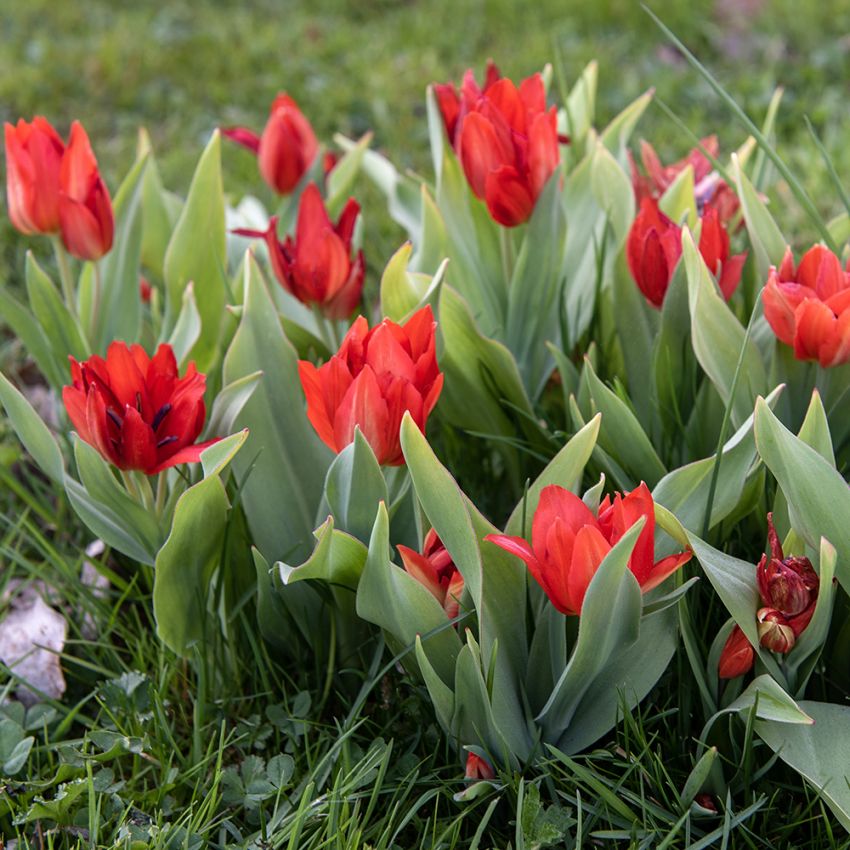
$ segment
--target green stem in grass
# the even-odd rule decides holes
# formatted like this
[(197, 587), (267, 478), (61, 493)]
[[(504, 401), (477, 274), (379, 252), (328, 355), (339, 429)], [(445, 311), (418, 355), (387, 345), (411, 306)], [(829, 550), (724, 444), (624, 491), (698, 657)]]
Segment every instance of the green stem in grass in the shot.
[(706, 540), (710, 527), (711, 516), (721, 464), (723, 447), (725, 443), (736, 391), (741, 373), (746, 350), (749, 342), (753, 325), (758, 311), (759, 301), (757, 301), (751, 313), (745, 332), (745, 336), (739, 355), (731, 387), (729, 400), (726, 406), (719, 434), (709, 491), (705, 511), (701, 537)]
[(101, 301), (102, 280), (99, 261), (93, 261), (93, 288), (90, 323), (90, 332), (92, 337), (96, 338), (96, 331), (98, 327)]
[(75, 291), (74, 283), (68, 254), (58, 235), (54, 235), (49, 238), (51, 238), (59, 272), (63, 298), (68, 309), (74, 317), (77, 314)]

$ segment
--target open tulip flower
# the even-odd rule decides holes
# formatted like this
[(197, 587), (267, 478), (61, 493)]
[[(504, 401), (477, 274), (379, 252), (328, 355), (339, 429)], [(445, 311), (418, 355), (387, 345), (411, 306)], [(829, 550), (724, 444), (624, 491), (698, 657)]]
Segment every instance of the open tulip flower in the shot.
[(850, 273), (843, 269), (837, 256), (824, 246), (815, 244), (804, 256), (795, 270), (793, 255), (789, 247), (779, 268), (771, 267), (768, 280), (762, 292), (765, 316), (778, 339), (794, 348), (795, 357), (800, 360), (815, 360), (824, 368), (839, 365), (850, 361)]
[(111, 249), (114, 235), (114, 216), (109, 193), (100, 175), (95, 157), (87, 135), (81, 124), (75, 121), (72, 126), (69, 143), (62, 160), (60, 178), (59, 214), (62, 239), (69, 253), (81, 260), (97, 260)]
[(307, 416), (323, 442), (336, 453), (353, 441), (356, 427), (360, 428), (380, 464), (399, 465), (404, 463), (399, 434), (404, 412), (408, 410), (420, 430), (424, 432), (426, 421), (438, 399), (443, 385), (443, 376), (437, 364), (435, 349), (435, 322), (429, 305), (417, 311), (403, 326), (386, 319), (370, 330), (366, 319), (361, 316), (353, 323), (336, 354), (319, 368), (308, 361), (299, 361), (299, 374), (307, 401)]
[(261, 175), (266, 183), (279, 194), (286, 195), (292, 192), (314, 161), (318, 152), (318, 142), (312, 127), (293, 99), (286, 94), (279, 94), (272, 104), (268, 121), (260, 137), (247, 128), (227, 128), (222, 130), (222, 134), (256, 154)]
[(206, 414), (204, 399), (206, 379), (191, 362), (184, 377), (179, 377), (176, 359), (170, 344), (161, 344), (152, 359), (141, 346), (117, 341), (110, 345), (105, 359), (95, 355), (80, 364), (71, 356), (72, 384), (63, 388), (63, 400), (69, 417), (82, 440), (96, 448), (104, 458), (123, 470), (139, 470), (150, 476), (177, 464), (199, 461), (202, 451), (217, 440), (198, 444), (194, 442), (202, 430)]
[(406, 571), (430, 591), (443, 607), (448, 617), (452, 619), (459, 614), (459, 601), (464, 589), (464, 579), (433, 528), (426, 534), (422, 554), (402, 545), (397, 546)]
[[(681, 254), (681, 228), (665, 215), (654, 198), (645, 197), (641, 202), (639, 211), (628, 234), (626, 250), (628, 265), (633, 278), (650, 304), (660, 309)], [(715, 207), (707, 207), (700, 220), (702, 224), (698, 248), (709, 269), (718, 279), (718, 285), (725, 299), (729, 299), (737, 288), (746, 257), (746, 252), (731, 257), (729, 236)]]
[(669, 556), (656, 562), (654, 556), (654, 503), (648, 487), (642, 483), (627, 495), (615, 494), (613, 501), (606, 495), (595, 516), (580, 498), (565, 488), (553, 484), (543, 489), (532, 521), (532, 543), (515, 536), (492, 534), (485, 538), (525, 561), (531, 573), (557, 610), (565, 614), (579, 615), (584, 598), (593, 576), (607, 554), (641, 516), (647, 519), (629, 559), (629, 567), (644, 592), (655, 587), (691, 558), (689, 551)]
[(315, 184), (311, 183), (304, 191), (300, 200), (294, 241), (289, 235), (282, 243), (277, 236), (277, 216), (271, 219), (265, 232), (242, 229), (233, 232), (245, 236), (263, 238), (267, 245), (273, 271), (281, 285), (302, 303), (318, 306), (330, 319), (343, 319), (349, 316), (360, 301), (365, 271), (365, 266), (362, 251), (351, 257), (353, 231), (360, 208), (358, 203), (352, 198), (348, 201), (335, 225), (330, 221), (320, 193)]
[(534, 74), (517, 86), (509, 79), (501, 77), (492, 63), (488, 68), (484, 89), (478, 87), (470, 70), (466, 72), (459, 96), (451, 85), (434, 86), (444, 123), (473, 193), (485, 202), (493, 219), (506, 227), (513, 227), (523, 223), (530, 217), (542, 189), (559, 164), (557, 119), (555, 106), (547, 110), (545, 91), (541, 74)]
[(7, 200), (10, 219), (17, 230), (26, 235), (56, 233), (59, 229), (59, 211), (60, 169), (65, 146), (60, 136), (45, 118), (37, 115), (30, 124), (22, 119), (15, 126), (5, 123), (5, 138), (7, 185)]

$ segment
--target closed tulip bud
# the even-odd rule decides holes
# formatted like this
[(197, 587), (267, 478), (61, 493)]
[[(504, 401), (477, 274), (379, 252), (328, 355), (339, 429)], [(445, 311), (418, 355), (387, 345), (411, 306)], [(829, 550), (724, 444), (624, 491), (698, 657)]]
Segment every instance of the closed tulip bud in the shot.
[(469, 780), (493, 780), (495, 777), (495, 772), (490, 764), (484, 759), (474, 753), (470, 752), (467, 756), (465, 771), (465, 778)]
[(362, 251), (352, 256), (352, 240), (355, 223), (360, 209), (359, 205), (353, 198), (348, 201), (335, 225), (330, 221), (320, 193), (312, 182), (304, 191), (300, 199), (295, 238), (288, 237), (282, 243), (277, 236), (277, 217), (272, 218), (266, 231), (240, 229), (233, 231), (238, 235), (261, 238), (266, 242), (274, 274), (283, 287), (303, 303), (318, 306), (329, 318), (342, 319), (349, 317), (360, 300), (365, 272), (365, 264)]
[(261, 136), (246, 128), (236, 127), (223, 129), (221, 134), (257, 154), (260, 173), (266, 183), (279, 194), (286, 195), (292, 192), (315, 160), (319, 146), (312, 127), (293, 99), (285, 94), (280, 94), (273, 102), (268, 120)]
[(823, 245), (816, 245), (807, 252), (796, 269), (790, 248), (788, 248), (779, 269), (771, 267), (768, 279), (762, 292), (765, 317), (779, 340), (793, 347), (795, 357), (800, 360), (815, 360), (824, 368), (839, 365), (850, 361), (850, 273), (843, 269), (838, 257)]
[(759, 640), (761, 645), (774, 652), (785, 654), (793, 647), (796, 639), (794, 631), (787, 619), (783, 614), (775, 609), (765, 607), (760, 609), (757, 614)]
[(432, 528), (426, 536), (421, 554), (403, 545), (397, 547), (406, 571), (428, 590), (442, 606), (450, 620), (459, 614), (459, 603), (464, 587), (464, 580), (442, 542)]
[(660, 309), (681, 254), (681, 229), (661, 211), (656, 200), (648, 197), (641, 201), (639, 212), (630, 229), (627, 240), (626, 252), (629, 269), (639, 289), (652, 306)]
[(727, 301), (734, 293), (739, 283), (747, 252), (730, 256), (730, 242), (729, 237), (718, 212), (714, 207), (708, 207), (700, 219), (702, 223), (699, 244), (699, 251), (712, 274), (717, 277), (719, 290)]
[(307, 401), (307, 415), (322, 441), (337, 453), (353, 441), (356, 426), (360, 428), (380, 464), (399, 465), (404, 463), (399, 434), (404, 413), (409, 412), (419, 429), (424, 432), (426, 421), (441, 392), (444, 379), (436, 360), (435, 337), (436, 324), (429, 305), (417, 311), (403, 326), (386, 319), (369, 331), (365, 317), (358, 317), (348, 331), (337, 353), (319, 368), (308, 361), (299, 361), (299, 374)]
[(5, 123), (5, 140), (7, 183), (7, 201), (10, 219), (17, 230), (26, 235), (56, 233), (59, 229), (59, 200), (61, 164), (65, 146), (59, 135), (45, 118), (38, 116), (29, 124), (21, 118), (15, 126)]
[(754, 649), (743, 631), (736, 625), (732, 630), (723, 647), (718, 664), (718, 676), (722, 679), (732, 679), (745, 674), (752, 668), (754, 660)]
[(60, 176), (60, 190), (59, 213), (62, 240), (69, 253), (82, 260), (97, 260), (112, 248), (114, 230), (114, 217), (109, 193), (100, 175), (95, 157), (85, 130), (79, 122), (73, 122), (69, 143), (62, 160)]
[(178, 464), (199, 461), (201, 452), (216, 439), (199, 444), (194, 443), (203, 428), (206, 412), (204, 400), (205, 378), (191, 362), (184, 377), (179, 376), (175, 357), (171, 345), (161, 344), (152, 359), (141, 346), (117, 341), (110, 344), (105, 359), (95, 355), (81, 363), (70, 357), (72, 384), (63, 388), (63, 400), (70, 419), (82, 440), (97, 449), (104, 458), (122, 470), (139, 470), (151, 475)]
[(578, 615), (591, 580), (607, 554), (620, 539), (642, 516), (646, 521), (629, 559), (629, 568), (644, 592), (654, 588), (691, 558), (690, 551), (671, 555), (655, 562), (654, 549), (655, 520), (653, 499), (646, 484), (642, 484), (624, 496), (616, 493), (613, 500), (606, 496), (595, 515), (578, 496), (562, 487), (551, 485), (542, 490), (532, 523), (532, 544), (519, 537), (500, 534), (489, 534), (484, 538), (523, 560), (533, 576), (557, 610), (565, 614)]

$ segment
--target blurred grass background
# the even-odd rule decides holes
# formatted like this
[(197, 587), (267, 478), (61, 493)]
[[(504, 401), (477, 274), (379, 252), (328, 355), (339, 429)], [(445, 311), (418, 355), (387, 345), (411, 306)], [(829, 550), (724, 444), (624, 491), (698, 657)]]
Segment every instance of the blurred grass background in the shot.
[[(295, 97), (326, 142), (338, 131), (354, 136), (373, 129), (376, 145), (402, 167), (429, 169), (423, 88), (431, 81), (458, 80), (467, 66), (482, 72), (486, 59), (493, 56), (505, 74), (519, 79), (560, 55), (568, 81), (574, 79), (592, 57), (600, 61), (600, 125), (650, 85), (698, 135), (717, 131), (724, 152), (743, 141), (743, 134), (704, 83), (671, 47), (636, 0), (537, 0), (533, 3), (504, 0), (320, 0), (308, 2), (197, 0), (89, 0), (85, 3), (0, 0), (0, 120), (9, 121), (44, 113), (64, 134), (75, 117), (85, 123), (112, 192), (133, 159), (138, 126), (150, 129), (165, 185), (180, 194), (186, 191), (196, 159), (212, 128), (239, 123), (261, 130), (273, 95), (285, 89)], [(843, 0), (719, 0), (697, 4), (685, 0), (668, 0), (650, 5), (720, 79), (743, 106), (760, 121), (775, 85), (787, 88), (777, 129), (782, 149), (797, 168), (811, 173), (806, 182), (827, 213), (834, 211), (834, 196), (803, 121), (810, 116), (843, 174), (850, 168), (845, 84), (850, 76), (850, 4)], [(377, 195), (363, 184), (357, 189), (366, 211), (372, 273), (381, 268), (402, 235), (387, 222)], [(225, 185), (235, 198), (249, 190), (265, 197), (252, 157), (239, 148), (224, 146)], [(652, 139), (665, 156), (681, 156), (690, 144), (656, 106), (645, 117), (637, 135)], [(17, 239), (5, 214), (0, 225), (0, 276), (15, 281), (29, 240)]]

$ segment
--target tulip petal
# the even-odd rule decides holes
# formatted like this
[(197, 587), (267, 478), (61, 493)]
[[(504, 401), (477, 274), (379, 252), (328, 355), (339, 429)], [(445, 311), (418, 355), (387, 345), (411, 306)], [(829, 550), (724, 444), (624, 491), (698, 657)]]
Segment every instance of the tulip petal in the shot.
[(798, 306), (795, 312), (796, 333), (794, 340), (795, 358), (817, 360), (824, 366), (830, 365), (827, 358), (828, 350), (828, 343), (834, 331), (836, 324), (836, 318), (832, 311), (818, 299), (807, 299)]
[(776, 269), (771, 269), (767, 282), (762, 291), (762, 295), (765, 317), (779, 340), (788, 345), (794, 345), (794, 339), (796, 331), (796, 309), (802, 301), (816, 295), (812, 289), (793, 282), (781, 282), (781, 274), (777, 274)]
[(547, 485), (541, 492), (532, 523), (532, 541), (535, 551), (545, 552), (548, 530), (559, 518), (575, 535), (581, 527), (588, 525), (599, 528), (597, 519), (581, 498), (565, 488), (555, 485)]
[(150, 470), (148, 474), (152, 475), (174, 466), (186, 463), (200, 462), (200, 457), (203, 451), (210, 446), (220, 441), (223, 438), (218, 437), (193, 445), (183, 447)]
[(723, 264), (721, 273), (718, 285), (724, 297), (727, 301), (731, 298), (738, 286), (747, 256), (747, 251), (729, 258)]
[(427, 558), (409, 547), (399, 544), (397, 549), (401, 557), (405, 570), (431, 593), (438, 602), (442, 605), (444, 601), (445, 593), (440, 583), (439, 578)]
[(359, 427), (364, 436), (372, 448), (379, 463), (385, 463), (392, 448), (387, 444), (388, 418), (387, 403), (383, 397), (375, 374), (371, 367), (365, 366), (352, 382), (335, 412), (333, 421), (335, 442), (338, 451), (350, 444), (354, 438), (355, 427)]
[(485, 182), (485, 199), (489, 211), (494, 220), (507, 227), (513, 227), (523, 223), (530, 217), (534, 207), (534, 198), (527, 182), (513, 165), (505, 165), (489, 172)]
[(559, 160), (559, 151), (557, 134), (556, 115), (554, 110), (549, 113), (542, 112), (533, 118), (529, 132), (529, 144), (528, 148), (529, 170), (531, 194), (535, 200), (540, 194), (543, 188), (557, 167)]
[(120, 447), (122, 459), (128, 468), (139, 469), (148, 472), (157, 466), (157, 453), (154, 435), (150, 425), (144, 421), (141, 415), (134, 407), (127, 405), (124, 411), (121, 433), (121, 442)]
[[(323, 386), (323, 376), (313, 363), (301, 360), (298, 363), (299, 376), (306, 399), (307, 405), (307, 417), (320, 438), (331, 450), (335, 452), (340, 450), (335, 440), (333, 424), (331, 420), (335, 407), (329, 408), (326, 402)], [(337, 358), (332, 358), (331, 363)]]
[(259, 150), (260, 138), (257, 134), (247, 128), (239, 127), (227, 127), (220, 130), (221, 134), (226, 138), (257, 154)]
[(498, 168), (508, 159), (512, 159), (512, 155), (506, 158), (502, 144), (491, 122), (480, 113), (471, 113), (464, 119), (460, 133), (460, 159), (469, 184), (476, 197), (484, 200), (487, 178), (490, 172)]
[(691, 551), (687, 551), (676, 555), (672, 555), (662, 559), (653, 566), (647, 578), (641, 585), (642, 592), (646, 593), (653, 589), (660, 584), (677, 570), (691, 559), (692, 555)]
[(576, 533), (571, 562), (563, 568), (567, 571), (567, 588), (570, 608), (576, 613), (580, 614), (583, 601), (590, 583), (596, 571), (612, 547), (597, 528), (591, 525), (585, 525)]

